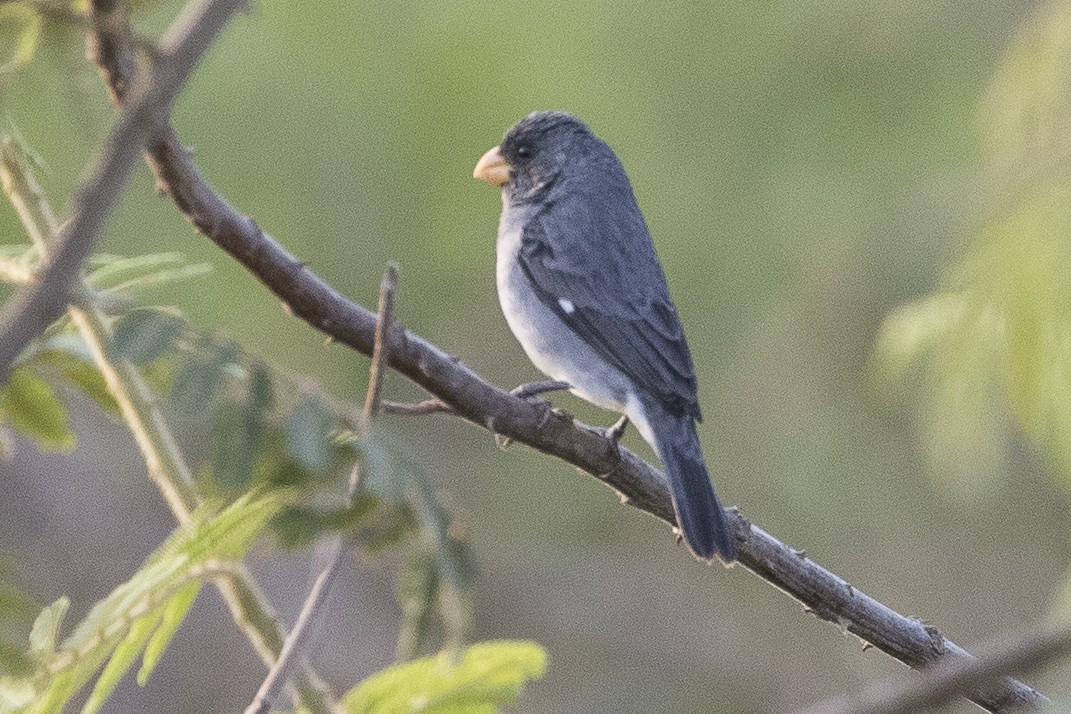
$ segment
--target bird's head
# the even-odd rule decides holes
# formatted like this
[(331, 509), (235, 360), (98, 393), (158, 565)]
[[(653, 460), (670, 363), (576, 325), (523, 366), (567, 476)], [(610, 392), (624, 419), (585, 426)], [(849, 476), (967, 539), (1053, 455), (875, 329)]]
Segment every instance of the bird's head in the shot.
[(489, 150), (481, 157), (474, 170), (474, 177), (491, 184), (501, 186), (513, 200), (526, 200), (545, 193), (570, 165), (579, 163), (608, 149), (581, 120), (563, 111), (543, 111), (530, 114), (508, 130), (501, 144)]

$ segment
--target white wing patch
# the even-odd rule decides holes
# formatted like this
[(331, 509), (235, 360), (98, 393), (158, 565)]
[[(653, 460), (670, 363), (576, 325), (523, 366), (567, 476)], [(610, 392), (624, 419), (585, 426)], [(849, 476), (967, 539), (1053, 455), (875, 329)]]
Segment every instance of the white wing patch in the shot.
[(565, 298), (560, 298), (558, 302), (562, 310), (567, 314), (573, 314), (575, 311), (575, 306), (573, 302)]

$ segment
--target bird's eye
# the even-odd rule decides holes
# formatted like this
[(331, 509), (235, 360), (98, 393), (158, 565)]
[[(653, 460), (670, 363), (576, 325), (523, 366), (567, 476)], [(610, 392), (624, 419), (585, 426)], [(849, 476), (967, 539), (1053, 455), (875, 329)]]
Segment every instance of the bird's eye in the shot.
[(516, 148), (516, 152), (519, 157), (524, 158), (528, 158), (531, 154), (531, 148), (526, 144), (521, 144)]

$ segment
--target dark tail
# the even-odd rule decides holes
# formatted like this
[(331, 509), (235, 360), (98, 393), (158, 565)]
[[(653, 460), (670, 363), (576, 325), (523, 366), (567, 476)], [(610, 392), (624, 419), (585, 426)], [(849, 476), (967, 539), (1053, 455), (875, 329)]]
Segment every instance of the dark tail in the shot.
[(712, 486), (702, 454), (693, 418), (689, 415), (674, 415), (656, 406), (648, 409), (648, 421), (656, 442), (655, 446), (666, 468), (675, 512), (685, 539), (692, 550), (699, 557), (708, 561), (717, 554), (728, 564), (736, 559), (736, 548), (728, 520)]

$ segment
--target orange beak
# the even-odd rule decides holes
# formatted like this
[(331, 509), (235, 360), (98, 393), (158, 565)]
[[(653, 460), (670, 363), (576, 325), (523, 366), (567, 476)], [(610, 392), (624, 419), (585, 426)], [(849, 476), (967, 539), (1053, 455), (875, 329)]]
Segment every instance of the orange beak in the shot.
[(500, 152), (500, 148), (496, 146), (484, 153), (474, 168), (473, 177), (493, 185), (500, 186), (508, 181), (510, 177), (510, 167)]

